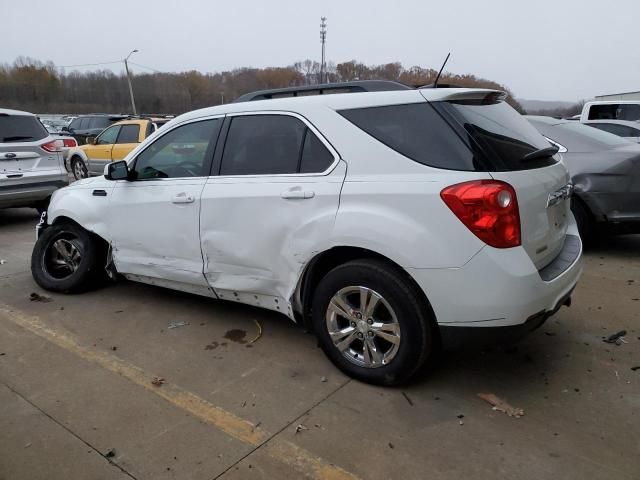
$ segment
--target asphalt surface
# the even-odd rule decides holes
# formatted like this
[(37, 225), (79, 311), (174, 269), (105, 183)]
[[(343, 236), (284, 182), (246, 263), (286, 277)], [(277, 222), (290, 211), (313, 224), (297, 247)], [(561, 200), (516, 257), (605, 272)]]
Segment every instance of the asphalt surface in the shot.
[[(29, 262), (37, 216), (34, 210), (0, 210), (0, 479), (267, 479), (286, 478), (367, 479), (640, 479), (640, 368), (640, 314), (640, 236), (611, 238), (586, 253), (585, 271), (569, 308), (563, 308), (540, 329), (513, 348), (445, 355), (436, 367), (425, 371), (411, 385), (400, 388), (376, 388), (346, 378), (327, 361), (311, 336), (275, 313), (123, 281), (113, 286), (80, 295), (59, 295), (41, 291), (30, 277)], [(477, 396), (488, 392), (525, 411), (521, 419), (506, 415)], [(604, 343), (602, 338), (626, 329), (622, 345)], [(43, 301), (31, 301), (32, 291), (46, 296)]]

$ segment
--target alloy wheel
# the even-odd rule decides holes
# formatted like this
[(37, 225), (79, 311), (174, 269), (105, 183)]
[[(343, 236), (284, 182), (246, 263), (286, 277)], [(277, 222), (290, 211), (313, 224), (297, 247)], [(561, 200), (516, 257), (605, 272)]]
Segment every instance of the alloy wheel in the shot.
[(82, 259), (81, 247), (77, 238), (67, 235), (71, 238), (59, 238), (53, 241), (48, 248), (45, 253), (43, 261), (45, 271), (51, 276), (57, 279), (64, 279), (76, 272)]
[(363, 286), (349, 286), (339, 290), (330, 300), (325, 317), (327, 329), (334, 346), (338, 349), (347, 360), (359, 366), (367, 368), (378, 368), (389, 364), (397, 354), (401, 339), (401, 329), (395, 312), (386, 300), (378, 293), (373, 290)]

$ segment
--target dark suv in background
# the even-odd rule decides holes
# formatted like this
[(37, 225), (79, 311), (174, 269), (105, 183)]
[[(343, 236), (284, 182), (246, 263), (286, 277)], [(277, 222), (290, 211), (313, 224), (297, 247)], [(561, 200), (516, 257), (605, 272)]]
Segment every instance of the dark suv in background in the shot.
[(98, 135), (106, 128), (116, 122), (128, 117), (124, 115), (102, 114), (89, 114), (87, 115), (82, 115), (76, 118), (70, 123), (68, 127), (64, 127), (63, 130), (76, 139), (79, 145), (82, 145), (86, 143), (88, 137), (94, 137)]

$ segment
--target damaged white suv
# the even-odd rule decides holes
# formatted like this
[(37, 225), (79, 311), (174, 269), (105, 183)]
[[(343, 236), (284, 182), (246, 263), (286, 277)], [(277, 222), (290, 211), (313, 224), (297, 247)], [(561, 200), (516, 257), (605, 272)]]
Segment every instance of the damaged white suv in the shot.
[(392, 384), (408, 380), (438, 348), (491, 337), (509, 338), (534, 329), (569, 300), (581, 271), (582, 246), (570, 208), (570, 176), (553, 147), (505, 101), (503, 92), (474, 89), (411, 89), (394, 83), (360, 82), (337, 86), (344, 95), (300, 95), (306, 88), (264, 92), (242, 97), (239, 102), (183, 114), (149, 137), (123, 161), (107, 165), (104, 176), (83, 180), (56, 192), (40, 225), (32, 260), (32, 273), (37, 283), (47, 290), (73, 292), (88, 288), (102, 277), (121, 274), (127, 279), (278, 311), (313, 330), (331, 361), (349, 375), (371, 383)]

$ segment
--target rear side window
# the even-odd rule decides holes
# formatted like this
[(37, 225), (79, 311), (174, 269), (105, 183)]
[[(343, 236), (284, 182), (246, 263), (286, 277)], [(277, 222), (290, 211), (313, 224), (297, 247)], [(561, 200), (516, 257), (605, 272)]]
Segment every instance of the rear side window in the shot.
[(80, 129), (81, 124), (82, 120), (81, 118), (76, 118), (78, 119), (74, 119), (68, 126), (69, 130), (75, 130)]
[(0, 143), (6, 143), (29, 142), (41, 140), (45, 138), (49, 135), (45, 128), (35, 116), (27, 115), (0, 115)]
[(106, 117), (92, 117), (88, 128), (95, 129), (101, 128), (105, 128), (111, 125), (112, 122)]
[(305, 136), (301, 159), (299, 173), (317, 173), (324, 172), (333, 163), (334, 159), (333, 155), (329, 151), (313, 132), (307, 129)]
[(139, 133), (140, 129), (139, 125), (135, 124), (129, 125), (122, 125), (116, 143), (121, 144), (139, 143)]
[(438, 112), (427, 103), (396, 105), (344, 110), (338, 112), (349, 121), (382, 143), (401, 154), (419, 163), (437, 168), (472, 171), (482, 169), (473, 153), (464, 143)]
[(245, 175), (286, 174), (297, 173), (304, 135), (306, 127), (301, 121), (293, 117), (285, 115), (251, 115), (234, 117), (230, 125), (222, 158), (220, 175)]

